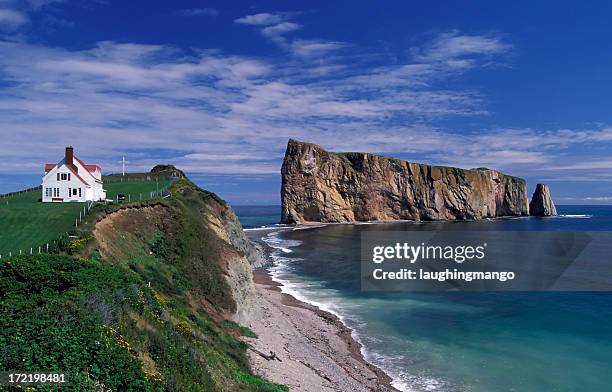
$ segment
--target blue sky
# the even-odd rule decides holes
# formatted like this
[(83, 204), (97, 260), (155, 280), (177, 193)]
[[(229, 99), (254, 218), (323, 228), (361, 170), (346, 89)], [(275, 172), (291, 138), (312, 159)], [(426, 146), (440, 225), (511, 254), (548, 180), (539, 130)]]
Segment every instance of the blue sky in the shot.
[(235, 204), (279, 204), (279, 171), (288, 137), (321, 144), (330, 150), (374, 152), (419, 162), (470, 167), (488, 166), (527, 179), (532, 190), (536, 182), (548, 182), (558, 204), (612, 204), (612, 72), (612, 25), (608, 20), (612, 6), (604, 2), (513, 2), (505, 6), (491, 2), (423, 1), (268, 1), (264, 2), (162, 1), (116, 1), (0, 0), (0, 187), (0, 193), (38, 184), (44, 162), (60, 160), (65, 145), (73, 145), (80, 158), (101, 165), (106, 172), (120, 171), (120, 157), (126, 154), (130, 171), (148, 170), (157, 162), (175, 163), (203, 186)]

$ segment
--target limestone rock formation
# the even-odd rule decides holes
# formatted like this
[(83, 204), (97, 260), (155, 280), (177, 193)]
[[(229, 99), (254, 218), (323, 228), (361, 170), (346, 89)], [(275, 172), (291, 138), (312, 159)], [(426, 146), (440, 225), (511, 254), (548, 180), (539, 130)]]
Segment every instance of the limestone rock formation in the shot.
[(523, 179), (502, 174), (498, 171), (487, 169), (464, 169), (420, 164), (364, 153), (330, 153), (317, 145), (289, 140), (282, 168), (282, 223), (411, 220), (467, 220), (509, 216), (528, 216), (528, 200), (526, 183)]
[(533, 194), (531, 201), (529, 205), (529, 211), (530, 215), (535, 216), (556, 216), (557, 214), (556, 208), (552, 199), (549, 187), (545, 184), (537, 184), (536, 188)]

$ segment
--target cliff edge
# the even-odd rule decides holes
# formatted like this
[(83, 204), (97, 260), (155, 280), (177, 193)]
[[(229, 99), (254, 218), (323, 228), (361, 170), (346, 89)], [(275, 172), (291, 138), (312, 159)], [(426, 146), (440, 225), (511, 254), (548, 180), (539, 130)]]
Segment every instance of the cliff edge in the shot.
[(290, 139), (288, 144), (282, 168), (282, 188), (281, 192), (282, 208), (281, 223), (379, 221), (402, 220), (468, 220), (508, 216), (525, 216), (529, 214), (526, 180), (506, 175), (498, 171), (484, 168), (470, 169), (425, 165), (366, 153), (331, 153), (317, 145)]

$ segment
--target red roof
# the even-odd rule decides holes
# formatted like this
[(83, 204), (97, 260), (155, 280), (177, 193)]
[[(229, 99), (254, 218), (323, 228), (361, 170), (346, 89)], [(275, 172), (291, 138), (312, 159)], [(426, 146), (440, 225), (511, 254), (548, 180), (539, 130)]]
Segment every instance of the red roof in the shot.
[(94, 171), (99, 170), (101, 171), (101, 168), (98, 166), (94, 164), (87, 164), (82, 161), (82, 160), (75, 156), (74, 155), (74, 159), (76, 159), (84, 168), (90, 172), (96, 172)]
[[(98, 170), (102, 171), (101, 167), (97, 165), (93, 164), (87, 164), (75, 156), (74, 158), (88, 171), (90, 172), (94, 172)], [(45, 172), (48, 172), (53, 169), (56, 165), (57, 164), (51, 163), (46, 163), (44, 168)]]
[(85, 185), (89, 186), (89, 185), (78, 173), (73, 167), (66, 165), (71, 171), (74, 175), (78, 177)]
[[(97, 170), (101, 171), (101, 169), (98, 165), (92, 164), (87, 164), (77, 157), (75, 155), (74, 157), (89, 173), (94, 172)], [(66, 165), (75, 176), (82, 182), (89, 187), (89, 183), (86, 181), (79, 175), (77, 170), (69, 165)], [(57, 164), (47, 163), (45, 166), (45, 173), (50, 171), (57, 166)]]

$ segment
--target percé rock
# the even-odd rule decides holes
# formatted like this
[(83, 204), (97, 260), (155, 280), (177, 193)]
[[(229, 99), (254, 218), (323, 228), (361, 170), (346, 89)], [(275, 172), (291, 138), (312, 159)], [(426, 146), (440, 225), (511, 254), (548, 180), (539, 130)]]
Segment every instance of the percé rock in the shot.
[(315, 144), (305, 143), (291, 139), (288, 144), (282, 168), (282, 223), (378, 221), (403, 220), (468, 220), (508, 216), (528, 216), (528, 201), (526, 180), (506, 175), (498, 171), (484, 168), (466, 170), (458, 168), (426, 165), (365, 153), (332, 153)]
[(535, 216), (556, 216), (557, 214), (556, 208), (552, 199), (549, 187), (545, 184), (537, 184), (536, 188), (533, 194), (531, 201), (529, 205), (529, 211), (530, 215)]

